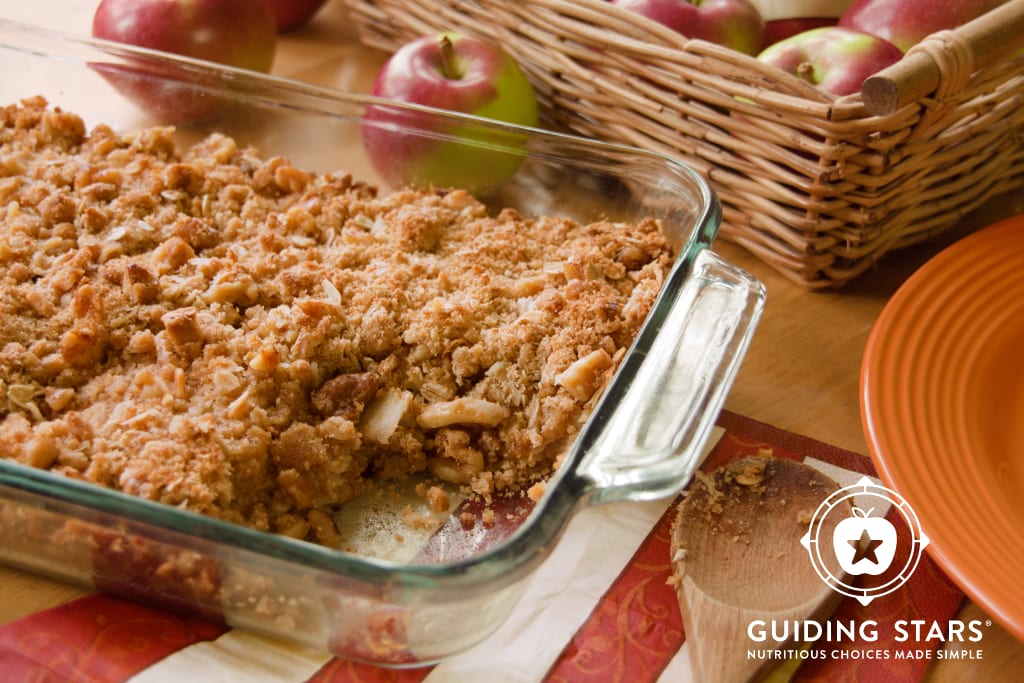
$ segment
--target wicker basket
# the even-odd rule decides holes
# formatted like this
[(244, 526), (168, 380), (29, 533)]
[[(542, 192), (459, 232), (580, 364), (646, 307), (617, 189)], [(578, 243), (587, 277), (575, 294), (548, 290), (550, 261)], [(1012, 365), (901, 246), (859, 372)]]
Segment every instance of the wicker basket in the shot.
[(1024, 0), (1014, 0), (969, 25), (930, 36), (893, 67), (866, 83), (864, 93), (835, 98), (745, 55), (703, 41), (689, 40), (647, 19), (596, 0), (346, 0), (363, 43), (390, 51), (414, 37), (443, 30), (456, 30), (487, 37), (505, 46), (527, 71), (539, 94), (546, 126), (668, 153), (702, 171), (722, 201), (725, 216), (720, 236), (740, 244), (805, 288), (839, 287), (866, 272), (884, 253), (922, 241), (954, 225), (962, 216), (990, 198), (1024, 187), (1024, 56)]

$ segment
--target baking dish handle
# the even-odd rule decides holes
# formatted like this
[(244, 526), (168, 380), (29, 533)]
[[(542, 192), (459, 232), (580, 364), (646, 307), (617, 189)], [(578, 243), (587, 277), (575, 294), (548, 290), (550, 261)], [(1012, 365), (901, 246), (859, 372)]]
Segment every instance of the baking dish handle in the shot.
[(599, 503), (623, 500), (645, 500), (674, 495), (686, 485), (699, 465), (702, 452), (761, 315), (765, 299), (764, 285), (707, 248), (697, 254), (680, 292), (659, 321), (653, 319), (635, 346), (648, 352), (630, 354), (602, 400), (618, 407), (613, 411), (598, 410), (577, 443), (584, 453), (570, 475), (584, 502)]

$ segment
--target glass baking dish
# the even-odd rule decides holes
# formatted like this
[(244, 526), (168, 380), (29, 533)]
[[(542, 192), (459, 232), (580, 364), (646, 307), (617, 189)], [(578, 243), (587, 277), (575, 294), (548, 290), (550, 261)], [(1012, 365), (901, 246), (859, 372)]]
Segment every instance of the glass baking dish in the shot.
[(678, 258), (646, 323), (539, 501), (516, 498), (489, 523), (464, 524), (467, 515), (484, 515), (479, 506), (468, 500), (417, 546), (394, 555), (341, 551), (224, 522), (0, 459), (0, 559), (11, 565), (192, 613), (350, 658), (396, 667), (432, 663), (472, 646), (495, 630), (510, 612), (530, 575), (550, 552), (571, 516), (584, 505), (672, 496), (688, 482), (759, 319), (765, 295), (762, 285), (709, 250), (720, 221), (719, 204), (700, 175), (674, 159), (640, 150), (378, 100), (372, 98), (0, 21), (0, 104), (36, 95), (83, 117), (89, 129), (102, 122), (124, 132), (166, 122), (160, 106), (136, 107), (111, 85), (113, 72), (171, 93), (176, 100), (210, 104), (211, 120), (180, 124), (176, 134), (187, 141), (218, 130), (309, 170), (323, 172), (343, 168), (366, 180), (383, 184), (359, 142), (367, 106), (375, 105), (410, 114), (403, 134), (444, 138), (472, 153), (515, 157), (516, 175), (483, 197), (491, 208), (512, 206), (525, 215), (561, 215), (580, 221), (658, 219), (678, 250)]

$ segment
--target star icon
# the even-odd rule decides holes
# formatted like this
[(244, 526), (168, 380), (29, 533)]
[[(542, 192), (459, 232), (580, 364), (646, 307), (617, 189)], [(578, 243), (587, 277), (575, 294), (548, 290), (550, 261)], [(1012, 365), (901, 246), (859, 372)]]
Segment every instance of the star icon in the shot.
[(876, 564), (880, 563), (874, 551), (884, 542), (881, 540), (876, 540), (871, 538), (866, 529), (864, 529), (859, 539), (850, 540), (847, 542), (856, 549), (856, 553), (852, 561), (854, 565), (862, 560), (867, 559)]

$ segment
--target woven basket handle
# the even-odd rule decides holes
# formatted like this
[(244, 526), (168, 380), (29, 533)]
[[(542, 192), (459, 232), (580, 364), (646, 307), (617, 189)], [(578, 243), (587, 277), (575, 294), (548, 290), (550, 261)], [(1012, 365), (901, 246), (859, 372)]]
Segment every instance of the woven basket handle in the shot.
[(871, 114), (882, 116), (891, 114), (906, 105), (934, 93), (938, 96), (955, 93), (964, 87), (974, 70), (1006, 57), (1024, 46), (1024, 0), (1011, 0), (955, 30), (937, 32), (909, 50), (904, 58), (895, 64), (866, 79), (862, 86), (861, 95), (865, 106)]

